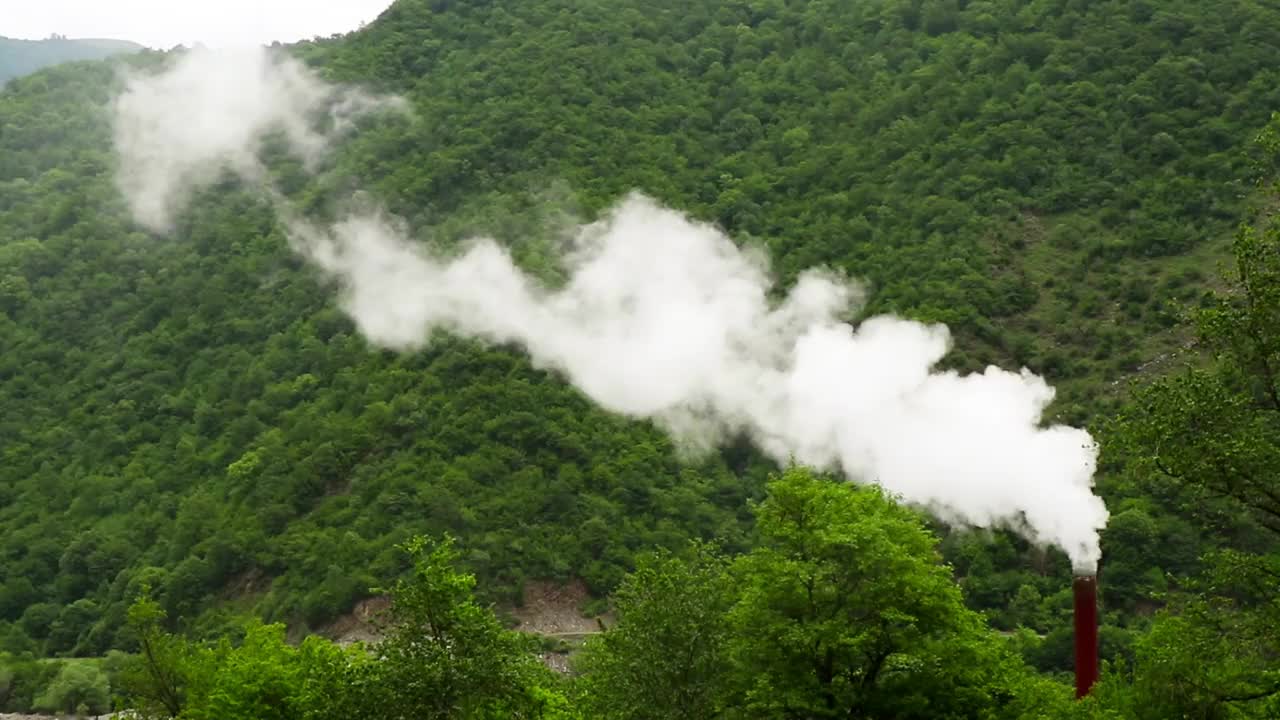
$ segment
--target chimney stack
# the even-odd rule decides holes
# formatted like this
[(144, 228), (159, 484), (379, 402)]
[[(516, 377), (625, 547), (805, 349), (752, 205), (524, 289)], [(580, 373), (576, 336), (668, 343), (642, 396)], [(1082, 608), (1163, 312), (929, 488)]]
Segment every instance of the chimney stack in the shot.
[(1076, 575), (1073, 581), (1075, 648), (1076, 698), (1081, 698), (1088, 694), (1099, 676), (1097, 593), (1097, 575)]

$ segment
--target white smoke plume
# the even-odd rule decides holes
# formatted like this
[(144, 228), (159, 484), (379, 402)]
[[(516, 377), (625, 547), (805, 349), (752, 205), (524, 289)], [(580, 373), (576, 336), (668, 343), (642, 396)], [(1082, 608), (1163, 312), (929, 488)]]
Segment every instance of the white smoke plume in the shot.
[[(805, 272), (783, 302), (770, 302), (771, 277), (764, 254), (740, 248), (718, 230), (633, 194), (599, 221), (580, 228), (564, 261), (569, 281), (550, 289), (520, 270), (505, 249), (492, 239), (476, 238), (460, 256), (444, 258), (411, 241), (401, 222), (377, 213), (354, 215), (328, 227), (307, 222), (276, 198), (295, 247), (344, 286), (342, 304), (371, 342), (404, 351), (422, 346), (435, 329), (523, 347), (538, 366), (556, 370), (603, 408), (633, 417), (654, 419), (686, 447), (707, 449), (734, 434), (747, 433), (771, 457), (840, 471), (851, 479), (875, 483), (954, 522), (981, 527), (1006, 526), (1067, 552), (1079, 573), (1093, 571), (1099, 557), (1098, 533), (1108, 513), (1091, 489), (1097, 448), (1084, 430), (1040, 424), (1054, 391), (1038, 376), (990, 368), (978, 375), (934, 370), (951, 345), (946, 327), (881, 316), (853, 326), (842, 320), (862, 300), (858, 287), (825, 271)], [(140, 223), (162, 230), (191, 189), (228, 167), (254, 182), (262, 178), (255, 154), (268, 131), (283, 130), (304, 158), (320, 153), (331, 137), (309, 129), (308, 119), (337, 101), (362, 112), (388, 102), (330, 88), (294, 62), (261, 55), (231, 63), (192, 53), (162, 75), (132, 78), (116, 109), (122, 187)], [(194, 131), (195, 127), (216, 129), (210, 138)]]
[(170, 229), (173, 216), (192, 191), (215, 180), (227, 168), (245, 178), (262, 182), (266, 173), (258, 158), (259, 147), (269, 134), (277, 133), (308, 166), (313, 166), (356, 117), (377, 110), (406, 107), (399, 98), (373, 97), (355, 88), (342, 88), (325, 83), (297, 60), (264, 49), (221, 51), (198, 48), (187, 51), (167, 71), (157, 75), (130, 74), (115, 106), (114, 142), (120, 159), (117, 181), (138, 223), (161, 232)]

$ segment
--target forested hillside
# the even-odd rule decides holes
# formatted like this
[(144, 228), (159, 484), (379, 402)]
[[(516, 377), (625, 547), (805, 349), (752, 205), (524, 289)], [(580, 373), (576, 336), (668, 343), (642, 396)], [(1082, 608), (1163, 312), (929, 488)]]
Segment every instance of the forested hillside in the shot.
[[(328, 78), (406, 96), (414, 117), (364, 126), (314, 181), (285, 159), (272, 162), (280, 186), (312, 214), (332, 213), (352, 190), (364, 190), (442, 247), (479, 232), (498, 236), (530, 270), (554, 277), (556, 233), (568, 217), (588, 219), (633, 188), (725, 228), (736, 240), (764, 244), (784, 281), (818, 264), (867, 281), (872, 311), (947, 323), (957, 336), (951, 367), (1027, 366), (1060, 387), (1054, 418), (1096, 428), (1106, 449), (1100, 487), (1113, 515), (1103, 543), (1104, 657), (1132, 662), (1154, 611), (1178, 599), (1210, 550), (1270, 552), (1275, 539), (1222, 488), (1202, 496), (1148, 480), (1161, 470), (1143, 459), (1170, 441), (1138, 421), (1114, 428), (1131, 388), (1191, 362), (1195, 331), (1177, 307), (1209, 306), (1237, 224), (1257, 220), (1266, 147), (1252, 142), (1280, 105), (1280, 7), (1258, 0), (1224, 2), (879, 0), (864, 2), (601, 0), (401, 0), (360, 33), (291, 49)], [(749, 501), (762, 499), (772, 466), (745, 443), (698, 461), (683, 461), (656, 427), (607, 414), (517, 352), (442, 336), (423, 351), (397, 355), (369, 347), (338, 308), (331, 289), (292, 255), (269, 207), (229, 182), (204, 192), (170, 238), (134, 226), (114, 185), (108, 105), (119, 82), (112, 66), (77, 64), (11, 80), (0, 96), (0, 653), (87, 657), (132, 644), (125, 611), (146, 586), (175, 629), (218, 635), (245, 613), (316, 629), (411, 567), (395, 545), (419, 534), (457, 536), (458, 562), (476, 573), (485, 598), (515, 600), (525, 579), (582, 579), (601, 598), (616, 589), (642, 553), (705, 538), (733, 556), (761, 545)], [(1025, 629), (1017, 643), (1037, 669), (1069, 669), (1069, 568), (1064, 558), (1002, 533), (962, 533), (935, 526), (967, 604), (1003, 630)], [(947, 633), (969, 633), (970, 617), (946, 605)], [(128, 62), (163, 63), (154, 52)]]
[(115, 55), (138, 52), (143, 49), (140, 45), (127, 41), (98, 39), (71, 39), (56, 37), (38, 41), (7, 38), (0, 36), (0, 86), (12, 78), (28, 74), (44, 67), (70, 61), (99, 60)]

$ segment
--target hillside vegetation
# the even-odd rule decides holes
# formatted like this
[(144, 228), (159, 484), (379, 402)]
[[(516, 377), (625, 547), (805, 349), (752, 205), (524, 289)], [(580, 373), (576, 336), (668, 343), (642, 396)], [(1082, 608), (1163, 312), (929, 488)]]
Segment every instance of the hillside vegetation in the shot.
[(103, 59), (115, 55), (133, 53), (143, 50), (142, 46), (128, 41), (104, 39), (68, 39), (64, 37), (55, 37), (39, 41), (8, 38), (0, 36), (0, 86), (13, 78), (31, 73), (41, 68), (66, 62)]
[[(272, 165), (283, 188), (316, 215), (331, 212), (354, 189), (363, 189), (441, 246), (482, 231), (503, 239), (530, 270), (555, 276), (555, 232), (568, 216), (589, 218), (632, 188), (723, 226), (738, 240), (764, 245), (784, 281), (813, 265), (828, 265), (869, 283), (871, 311), (948, 323), (957, 337), (952, 367), (1028, 366), (1062, 388), (1055, 418), (1103, 428), (1127, 396), (1127, 381), (1176, 366), (1195, 334), (1169, 302), (1195, 305), (1215, 286), (1236, 224), (1255, 218), (1256, 136), (1280, 104), (1280, 8), (1254, 0), (1221, 2), (880, 0), (864, 2), (548, 0), (512, 2), (402, 0), (354, 35), (292, 48), (329, 78), (405, 95), (416, 120), (373, 123), (343, 146), (320, 178), (309, 182), (285, 160)], [(477, 573), (484, 597), (513, 600), (525, 578), (582, 579), (601, 597), (618, 587), (641, 553), (705, 538), (733, 556), (756, 546), (750, 500), (761, 500), (771, 467), (746, 445), (686, 463), (654, 427), (606, 414), (516, 352), (442, 337), (424, 351), (401, 356), (371, 349), (337, 308), (332, 291), (293, 257), (268, 207), (228, 182), (202, 195), (170, 239), (134, 228), (115, 188), (107, 107), (118, 81), (108, 64), (57, 67), (9, 82), (0, 95), (0, 652), (93, 656), (135, 643), (124, 629), (127, 606), (147, 587), (173, 626), (198, 635), (221, 634), (242, 612), (314, 629), (410, 568), (394, 545), (419, 534), (457, 536), (459, 561)], [(1101, 487), (1114, 516), (1104, 542), (1105, 656), (1129, 659), (1149, 614), (1203, 568), (1201, 553), (1222, 546), (1264, 551), (1271, 537), (1229, 503), (1208, 523), (1185, 509), (1197, 499), (1147, 486), (1125, 461), (1146, 446), (1110, 439)], [(1002, 629), (1026, 628), (1024, 655), (1047, 672), (1070, 667), (1066, 559), (1004, 535), (938, 531), (969, 605)]]

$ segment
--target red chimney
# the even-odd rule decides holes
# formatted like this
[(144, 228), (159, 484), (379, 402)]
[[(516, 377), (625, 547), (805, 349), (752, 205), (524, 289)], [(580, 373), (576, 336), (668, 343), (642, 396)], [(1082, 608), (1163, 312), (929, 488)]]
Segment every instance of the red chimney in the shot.
[(1073, 582), (1075, 647), (1076, 696), (1081, 698), (1088, 694), (1099, 676), (1097, 595), (1097, 575), (1076, 575)]

